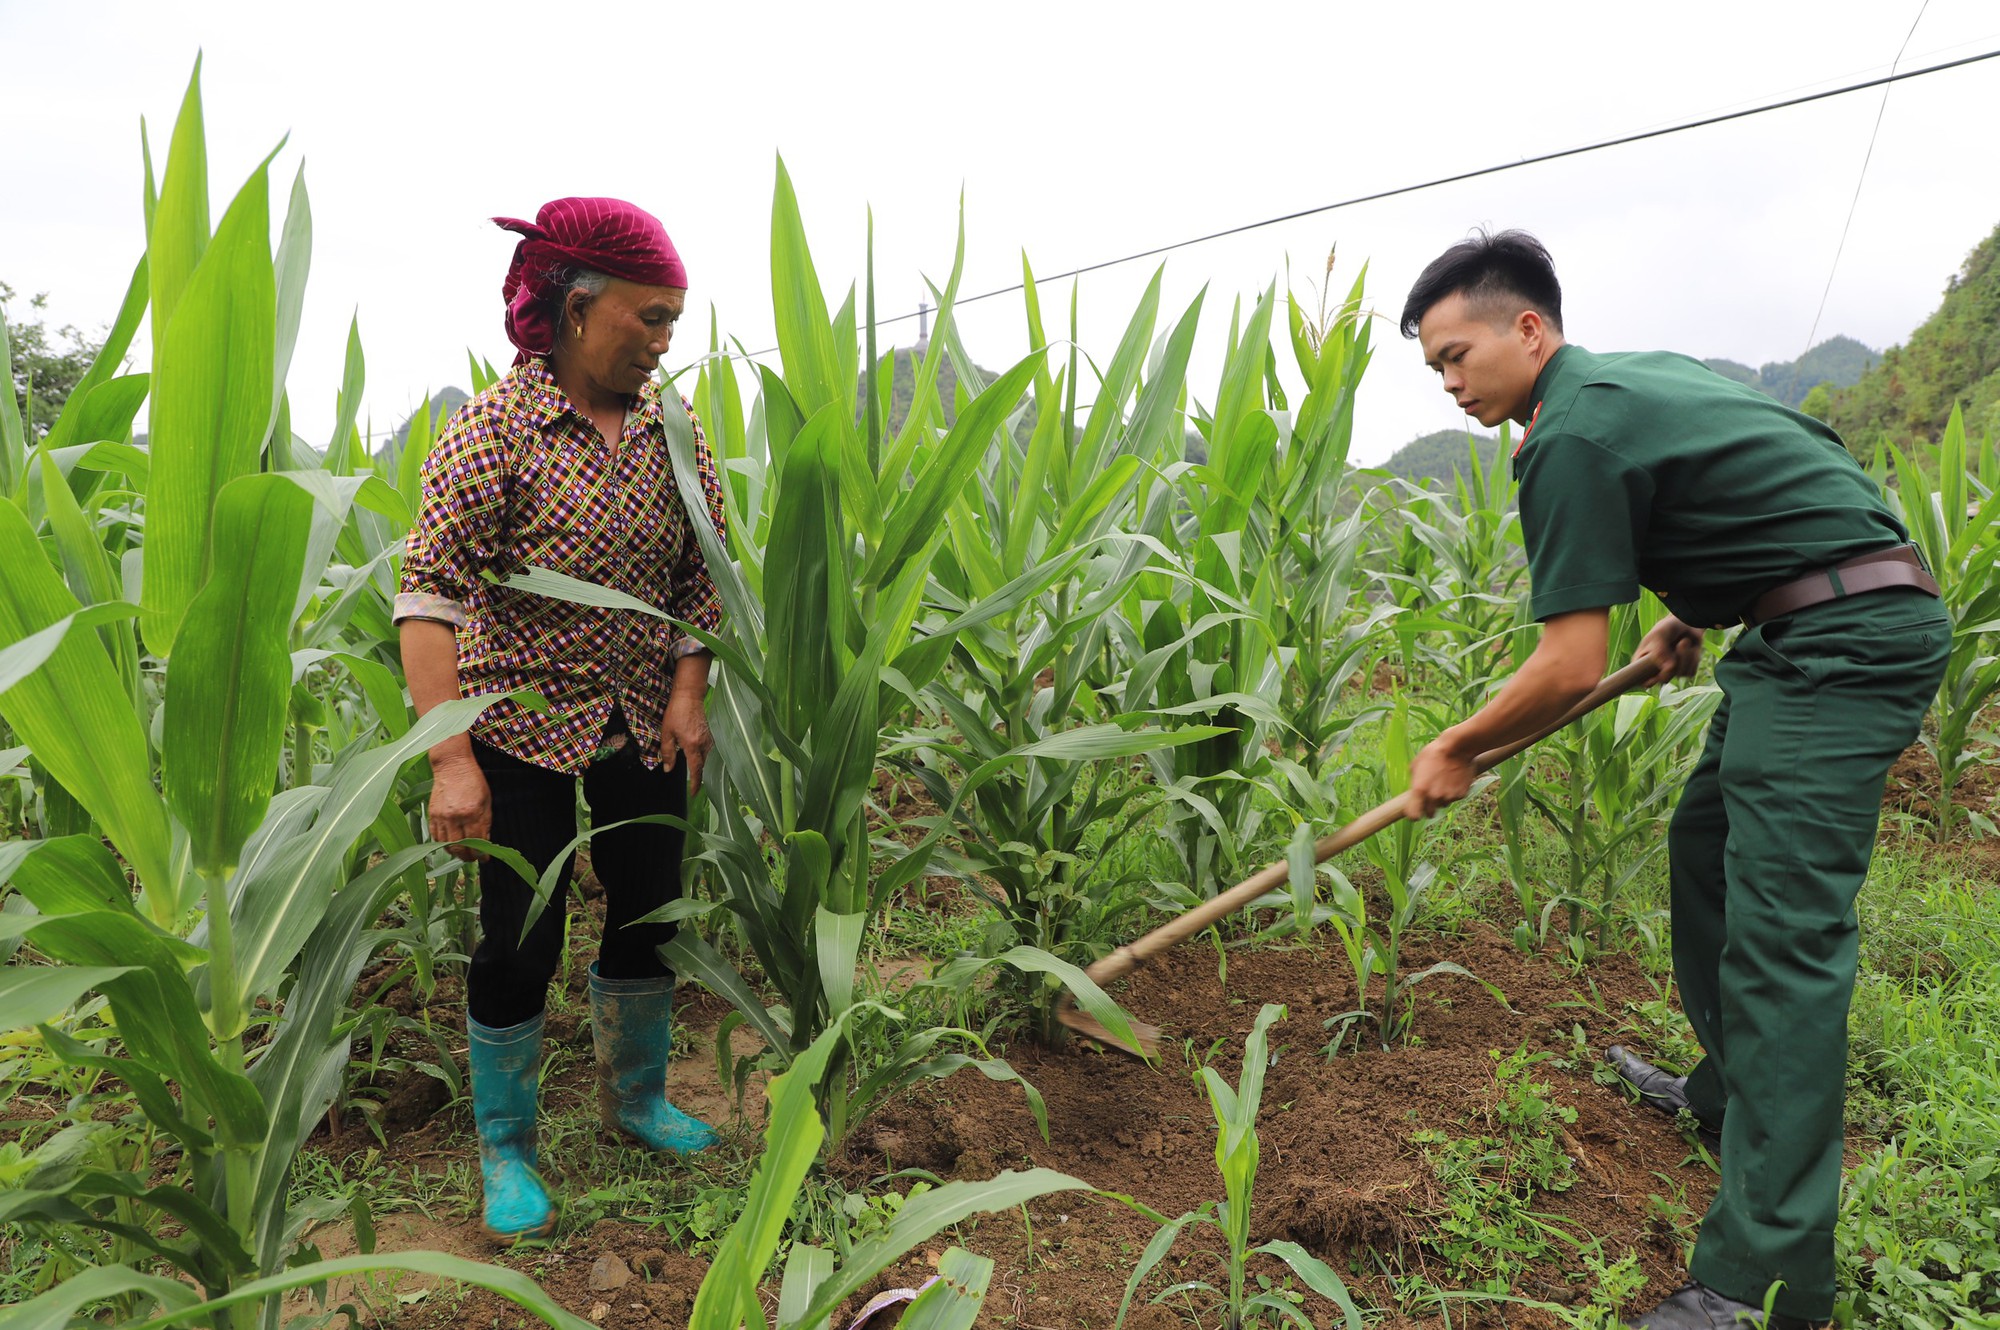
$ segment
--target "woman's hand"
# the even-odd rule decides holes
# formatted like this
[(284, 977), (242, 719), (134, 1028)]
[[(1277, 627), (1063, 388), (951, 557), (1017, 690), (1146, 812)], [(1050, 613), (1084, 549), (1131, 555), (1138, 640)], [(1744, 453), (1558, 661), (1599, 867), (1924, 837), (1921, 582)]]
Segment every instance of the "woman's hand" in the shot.
[(671, 770), (682, 754), (688, 762), (689, 799), (700, 792), (702, 772), (706, 757), (713, 748), (713, 738), (706, 719), (704, 693), (698, 689), (676, 687), (665, 708), (660, 731), (659, 758), (663, 767)]
[(1633, 656), (1634, 662), (1649, 655), (1659, 664), (1659, 671), (1652, 683), (1656, 686), (1676, 678), (1691, 677), (1698, 671), (1703, 654), (1704, 631), (1669, 615), (1661, 620), (1646, 634)]
[[(490, 788), (476, 760), (468, 756), (461, 760), (443, 761), (433, 758), (433, 786), (429, 806), (432, 838), (441, 842), (454, 842), (469, 838), (491, 839), (491, 803)], [(449, 852), (462, 861), (485, 860), (488, 856), (469, 847), (452, 844)]]

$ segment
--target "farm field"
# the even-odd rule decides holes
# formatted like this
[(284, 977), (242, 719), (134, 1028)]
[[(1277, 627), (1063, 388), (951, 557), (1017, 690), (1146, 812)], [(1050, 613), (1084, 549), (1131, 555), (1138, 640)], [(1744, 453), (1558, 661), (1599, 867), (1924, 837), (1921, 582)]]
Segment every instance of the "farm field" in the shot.
[[(213, 221), (198, 76), (169, 136), (150, 140), (147, 245), (98, 363), (52, 422), (0, 405), (0, 1127), (0, 1327), (278, 1325), (848, 1327), (873, 1296), (938, 1281), (870, 1326), (1604, 1326), (1674, 1288), (1717, 1175), (1700, 1137), (1632, 1104), (1598, 1059), (1615, 1042), (1683, 1071), (1697, 1055), (1671, 985), (1664, 828), (1717, 699), (1709, 663), (1695, 681), (1618, 698), (1491, 773), (1471, 800), (1315, 866), (1313, 839), (1400, 793), (1422, 742), (1484, 700), (1533, 646), (1507, 436), (1444, 491), (1350, 464), (1354, 406), (1380, 331), (1363, 273), (1330, 262), (1311, 282), (1163, 307), (1156, 278), (1113, 346), (1078, 347), (1074, 296), (1024, 280), (1020, 314), (1036, 352), (996, 373), (974, 364), (952, 322), (962, 265), (935, 287), (936, 324), (923, 348), (879, 346), (872, 289), (824, 291), (792, 180), (778, 164), (769, 223), (779, 354), (755, 359), (716, 327), (686, 332), (674, 360), (722, 471), (728, 543), (696, 523), (725, 606), (708, 709), (717, 745), (691, 827), (679, 937), (663, 951), (681, 979), (670, 1097), (723, 1131), (718, 1148), (684, 1160), (616, 1147), (598, 1129), (586, 983), (604, 921), (586, 843), (542, 1069), (541, 1164), (563, 1209), (550, 1243), (500, 1250), (481, 1234), (463, 1002), (478, 877), (429, 837), (427, 751), (494, 700), (470, 697), (413, 715), (390, 615), (422, 462), (444, 421), (420, 411), (405, 440), (371, 452), (360, 429), (368, 362), (355, 334), (331, 438), (295, 435), (284, 386), (312, 252), (309, 191), (257, 170)], [(2000, 451), (1955, 419), (1940, 441), (1882, 440), (1867, 462), (1936, 572), (1958, 628), (1938, 703), (1886, 789), (1851, 1026), (1846, 1191), (1837, 1238), (1846, 1325), (2000, 1326), (2000, 950), (1993, 728), (2000, 677)], [(1105, 990), (1084, 972), (1109, 951), (1276, 860), (1286, 884)], [(1152, 1063), (1074, 1038), (1059, 1017), (1070, 1002), (1122, 1037), (1135, 1019), (1163, 1027)], [(580, 603), (634, 609), (628, 596), (524, 566), (508, 584)], [(1663, 610), (1651, 597), (1612, 613), (1614, 664)], [(1190, 381), (1197, 328), (1229, 329), (1219, 380)], [(692, 430), (667, 412), (676, 472), (693, 495)], [(142, 321), (152, 330), (149, 368), (121, 369)]]

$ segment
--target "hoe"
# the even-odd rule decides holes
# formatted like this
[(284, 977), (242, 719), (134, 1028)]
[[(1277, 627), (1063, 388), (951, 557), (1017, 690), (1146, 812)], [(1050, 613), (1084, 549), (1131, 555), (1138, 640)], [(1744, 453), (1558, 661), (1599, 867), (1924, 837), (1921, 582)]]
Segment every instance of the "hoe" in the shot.
[[(1289, 863), (1280, 859), (1228, 890), (1116, 950), (1087, 968), (1086, 974), (1101, 987), (1125, 975), (1156, 954), (1242, 908), (1285, 883), (1290, 875)], [(1486, 771), (1561, 729), (1606, 702), (1654, 679), (1659, 667), (1651, 658), (1642, 658), (1606, 677), (1561, 719), (1529, 737), (1479, 755), (1475, 766), (1480, 772)], [(1407, 817), (1404, 795), (1392, 798), (1315, 843), (1314, 864), (1326, 861)], [(1150, 1059), (1158, 1050), (1160, 1028), (1134, 1020), (1131, 1024), (1140, 1046), (1134, 1049), (1116, 1037), (1100, 1022), (1077, 1009), (1072, 999), (1066, 999), (1057, 1014), (1059, 1021), (1081, 1035), (1124, 1052)]]

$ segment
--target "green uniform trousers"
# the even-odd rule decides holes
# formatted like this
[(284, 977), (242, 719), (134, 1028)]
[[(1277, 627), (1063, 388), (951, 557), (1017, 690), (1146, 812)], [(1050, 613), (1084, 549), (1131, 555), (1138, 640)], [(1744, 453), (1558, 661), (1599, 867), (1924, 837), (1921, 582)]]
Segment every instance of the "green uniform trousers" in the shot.
[(1761, 1305), (1771, 1284), (1784, 1281), (1774, 1307), (1781, 1314), (1819, 1319), (1832, 1315), (1835, 1229), (1841, 1179), (1848, 1012), (1857, 969), (1856, 899), (1872, 855), (1887, 770), (1913, 739), (1942, 676), (1952, 630), (1938, 599), (1897, 588), (1830, 602), (1744, 631), (1716, 670), (1724, 698), (1670, 826), (1672, 949), (1683, 1006), (1707, 1056), (1688, 1076), (1688, 1095), (1699, 1116), (1722, 1125), (1722, 1185), (1704, 1221), (1691, 1265), (1692, 1277), (1731, 1298)]

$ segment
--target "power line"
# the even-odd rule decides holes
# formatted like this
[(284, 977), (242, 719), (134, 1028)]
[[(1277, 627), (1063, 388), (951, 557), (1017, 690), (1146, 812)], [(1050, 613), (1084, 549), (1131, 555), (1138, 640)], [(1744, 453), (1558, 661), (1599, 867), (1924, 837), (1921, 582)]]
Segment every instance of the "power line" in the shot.
[[(1825, 309), (1856, 210), (1885, 112), (1890, 89), (1885, 83), (1881, 99), (1850, 204), (1819, 304), (1800, 358), (1810, 351)], [(1928, 7), (1929, 0), (1923, 0), (1890, 68), (1893, 75)]]
[[(1235, 226), (1037, 278), (1038, 284), (1082, 275), (1142, 259), (1303, 218), (1474, 179), (1734, 121), (1925, 76), (2000, 57), (1999, 48), (1913, 70), (1897, 72), (1828, 89), (1629, 134), (1378, 191)], [(1019, 282), (955, 300), (954, 308), (1023, 290), (1025, 284)], [(918, 318), (915, 311), (878, 320), (878, 326)], [(778, 350), (774, 347), (749, 354), (754, 358)]]

